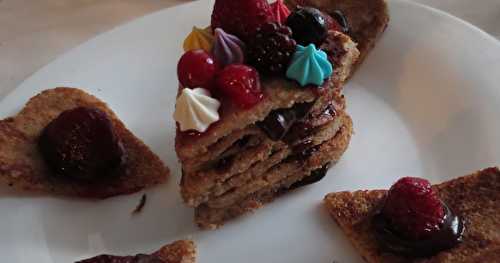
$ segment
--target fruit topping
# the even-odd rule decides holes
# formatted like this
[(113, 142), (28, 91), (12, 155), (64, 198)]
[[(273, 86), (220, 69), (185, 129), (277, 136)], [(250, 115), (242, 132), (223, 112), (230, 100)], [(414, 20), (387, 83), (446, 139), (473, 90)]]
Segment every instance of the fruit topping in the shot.
[(56, 175), (89, 181), (92, 180), (109, 178), (118, 167), (125, 163), (125, 151), (118, 135), (115, 133), (112, 122), (109, 118), (106, 113), (96, 108), (83, 107), (79, 107), (74, 109), (65, 111), (47, 125), (41, 134), (38, 141), (38, 145), (44, 159)]
[(452, 248), (461, 242), (465, 228), (462, 220), (459, 216), (455, 215), (449, 207), (439, 199), (438, 195), (427, 180), (419, 178), (406, 177), (399, 180), (392, 186), (387, 195), (385, 203), (380, 212), (374, 216), (372, 223), (374, 227), (377, 240), (379, 240), (381, 248), (390, 252), (407, 256), (422, 257), (426, 257), (434, 255), (441, 251)]
[(214, 37), (213, 35), (210, 27), (204, 28), (206, 29), (201, 29), (195, 26), (196, 27), (193, 27), (192, 31), (183, 42), (183, 47), (184, 51), (188, 51), (198, 49), (202, 49), (206, 51), (206, 52), (210, 52), (212, 49), (214, 41)]
[(246, 109), (250, 108), (263, 99), (259, 74), (254, 68), (245, 65), (237, 64), (232, 64), (223, 69), (217, 76), (216, 83), (218, 89), (235, 104), (240, 107)]
[(244, 61), (244, 52), (245, 44), (237, 37), (233, 35), (226, 33), (222, 28), (216, 28), (215, 31), (215, 45), (214, 43), (213, 53), (218, 65), (222, 67), (232, 64), (242, 64)]
[(205, 132), (211, 124), (219, 120), (218, 110), (220, 106), (220, 102), (216, 99), (212, 98), (210, 93), (208, 90), (201, 88), (189, 89), (191, 88), (183, 88), (177, 99), (174, 115), (174, 119), (179, 125), (179, 129), (182, 131), (190, 131)]
[(216, 0), (215, 2), (211, 20), (211, 24), (212, 28), (221, 28), (228, 33), (233, 34), (245, 40), (246, 40), (254, 34), (257, 28), (267, 22), (271, 22), (275, 20), (270, 6), (266, 0)]
[(256, 124), (269, 136), (270, 139), (275, 141), (283, 139), (287, 134), (291, 127), (298, 121), (306, 117), (312, 107), (314, 103), (302, 103), (294, 105), (292, 108), (284, 109), (278, 109), (273, 111), (262, 121)]
[(321, 11), (317, 9), (310, 7), (300, 7), (291, 13), (287, 18), (286, 25), (291, 28), (293, 33), (293, 37), (299, 45), (306, 46), (310, 44), (315, 44), (316, 46), (320, 46), (326, 38), (328, 30), (327, 26), (326, 21)]
[(339, 10), (335, 10), (332, 15), (335, 20), (335, 21), (339, 27), (339, 30), (336, 30), (348, 35), (350, 33), (350, 29), (348, 21), (346, 17), (343, 13), (343, 12)]
[(151, 255), (139, 254), (135, 256), (120, 256), (106, 255), (102, 255), (87, 259), (76, 262), (77, 263), (164, 263), (166, 262), (159, 257), (155, 255)]
[(300, 181), (296, 182), (290, 186), (290, 190), (298, 188), (318, 182), (325, 177), (328, 170), (330, 166), (329, 162), (322, 167), (312, 171), (310, 175), (304, 178)]
[(248, 55), (249, 63), (257, 68), (260, 72), (269, 73), (284, 73), (290, 61), (292, 56), (296, 49), (296, 42), (291, 37), (292, 32), (289, 27), (281, 25), (275, 22), (271, 22), (265, 24), (257, 30), (256, 34), (250, 43), (248, 50)]
[(333, 73), (333, 65), (328, 61), (326, 52), (315, 48), (314, 44), (310, 44), (306, 47), (297, 44), (296, 51), (292, 58), (292, 60), (286, 72), (286, 76), (291, 79), (298, 81), (301, 86), (306, 86), (307, 84), (311, 84), (321, 86), (325, 80)]
[(282, 24), (286, 24), (286, 20), (290, 14), (290, 12), (288, 8), (284, 3), (283, 0), (278, 0), (271, 4), (271, 9), (273, 14), (276, 21)]
[(383, 216), (389, 221), (392, 228), (405, 238), (413, 240), (425, 239), (430, 236), (435, 232), (439, 230), (444, 220), (445, 211), (442, 203), (437, 194), (432, 188), (430, 182), (424, 179), (409, 177), (404, 177), (397, 181), (389, 190), (385, 204), (382, 210)]
[(178, 78), (181, 84), (185, 87), (189, 87), (193, 88), (198, 87), (210, 88), (210, 87), (217, 71), (217, 66), (213, 58), (210, 54), (205, 51), (201, 49), (197, 49), (188, 51), (181, 57), (178, 63), (177, 70)]

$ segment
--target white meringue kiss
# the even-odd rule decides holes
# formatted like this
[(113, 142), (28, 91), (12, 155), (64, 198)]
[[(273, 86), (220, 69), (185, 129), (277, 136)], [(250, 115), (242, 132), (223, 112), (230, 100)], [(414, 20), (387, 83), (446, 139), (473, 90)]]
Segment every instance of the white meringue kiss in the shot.
[(194, 130), (201, 132), (205, 132), (211, 124), (219, 120), (220, 117), (218, 111), (221, 103), (216, 99), (212, 98), (210, 93), (208, 90), (201, 88), (189, 89), (191, 88), (185, 88), (181, 91), (181, 95), (177, 98), (175, 111), (174, 114), (174, 119), (179, 125), (181, 131)]

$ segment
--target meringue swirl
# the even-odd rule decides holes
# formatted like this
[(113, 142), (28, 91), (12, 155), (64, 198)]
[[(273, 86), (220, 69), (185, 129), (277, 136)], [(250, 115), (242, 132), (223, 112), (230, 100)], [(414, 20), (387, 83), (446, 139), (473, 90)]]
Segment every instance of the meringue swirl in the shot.
[(211, 124), (219, 120), (220, 118), (218, 111), (221, 104), (217, 99), (212, 98), (208, 90), (201, 88), (189, 89), (191, 88), (183, 88), (180, 95), (177, 99), (175, 110), (173, 117), (178, 124), (181, 131), (194, 130), (201, 132), (205, 132)]
[(298, 81), (302, 87), (308, 84), (313, 84), (319, 86), (323, 84), (324, 80), (328, 78), (333, 72), (333, 65), (328, 61), (326, 52), (316, 48), (314, 44), (310, 44), (306, 47), (297, 44), (296, 51), (292, 57), (292, 60), (287, 70), (286, 75), (289, 78)]
[(183, 47), (184, 51), (187, 51), (197, 49), (202, 49), (208, 52), (212, 51), (214, 41), (214, 37), (212, 34), (210, 26), (204, 29), (201, 29), (195, 26), (194, 26), (191, 33), (187, 36), (183, 43)]
[(217, 62), (220, 66), (224, 67), (231, 64), (242, 64), (244, 61), (244, 52), (245, 44), (237, 37), (226, 32), (220, 28), (215, 28), (215, 41), (213, 51), (214, 56)]

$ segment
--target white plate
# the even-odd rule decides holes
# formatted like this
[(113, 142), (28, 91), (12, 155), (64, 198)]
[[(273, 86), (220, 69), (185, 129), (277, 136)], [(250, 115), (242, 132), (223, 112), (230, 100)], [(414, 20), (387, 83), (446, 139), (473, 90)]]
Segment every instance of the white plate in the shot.
[(149, 200), (142, 214), (134, 217), (130, 214), (138, 202), (141, 194), (94, 202), (56, 197), (21, 194), (0, 188), (0, 254), (3, 262), (68, 262), (102, 253), (127, 254), (150, 251), (176, 239), (191, 237), (197, 242), (200, 263), (223, 262), (353, 262), (362, 260), (320, 206), (324, 194), (332, 191), (387, 187), (399, 177), (409, 175), (429, 178), (433, 182), (439, 182), (485, 167), (498, 164), (500, 159), (500, 107), (500, 44), (487, 34), (460, 20), (444, 13), (409, 2), (390, 1), (391, 21), (387, 31), (360, 70), (347, 86), (348, 110), (353, 116), (356, 131), (350, 147), (341, 161), (320, 183), (292, 192), (253, 214), (236, 220), (217, 231), (199, 231), (192, 222), (192, 210), (182, 205), (178, 190), (180, 171), (174, 152), (174, 123), (171, 118), (177, 86), (175, 70), (177, 60), (181, 54), (181, 42), (193, 25), (208, 25), (212, 2), (197, 1), (150, 15), (104, 34), (80, 46), (44, 68), (27, 80), (0, 104), (0, 116), (4, 117), (16, 113), (29, 98), (44, 89), (59, 86), (82, 87), (107, 102), (130, 128), (161, 157), (172, 170), (172, 177), (167, 184), (147, 191)]

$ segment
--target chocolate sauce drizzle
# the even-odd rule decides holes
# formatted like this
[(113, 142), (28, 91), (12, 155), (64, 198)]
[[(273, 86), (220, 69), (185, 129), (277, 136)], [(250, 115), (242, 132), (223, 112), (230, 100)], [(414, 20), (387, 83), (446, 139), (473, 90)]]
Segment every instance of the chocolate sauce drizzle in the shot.
[(306, 117), (314, 104), (314, 102), (310, 102), (308, 103), (302, 103), (294, 105), (292, 108), (284, 109), (278, 109), (273, 111), (262, 121), (256, 124), (269, 136), (269, 138), (275, 141), (281, 140), (288, 132), (295, 122), (299, 121)]
[(155, 255), (137, 254), (139, 255), (131, 256), (123, 256), (103, 255), (97, 256), (92, 258), (76, 262), (77, 263), (164, 263), (164, 261), (157, 256)]
[(459, 216), (455, 215), (449, 207), (444, 204), (445, 212), (445, 218), (440, 230), (433, 234), (433, 236), (424, 240), (410, 240), (403, 238), (391, 228), (391, 226), (380, 212), (375, 215), (373, 219), (373, 225), (375, 229), (376, 237), (381, 244), (383, 249), (396, 254), (415, 257), (426, 257), (434, 255), (441, 251), (452, 248), (461, 242), (465, 228), (462, 220)]
[(310, 175), (297, 182), (296, 182), (289, 187), (289, 190), (292, 190), (298, 188), (315, 183), (319, 181), (325, 177), (328, 170), (330, 166), (329, 162), (322, 167), (313, 171), (312, 171)]
[[(292, 150), (292, 154), (286, 159), (302, 162), (318, 151), (319, 146), (315, 145), (311, 135), (314, 130), (313, 124), (304, 119), (309, 115), (314, 104), (314, 102), (295, 104), (292, 108), (274, 110), (262, 121), (257, 124), (268, 136), (272, 140), (276, 141), (281, 140), (287, 143)], [(289, 189), (293, 189), (314, 183), (320, 181), (326, 174), (330, 164), (327, 164), (316, 170), (312, 171), (310, 175), (299, 181), (291, 185)], [(320, 117), (329, 117), (333, 118), (337, 115), (335, 109), (332, 105), (328, 105), (324, 111), (320, 113)]]

